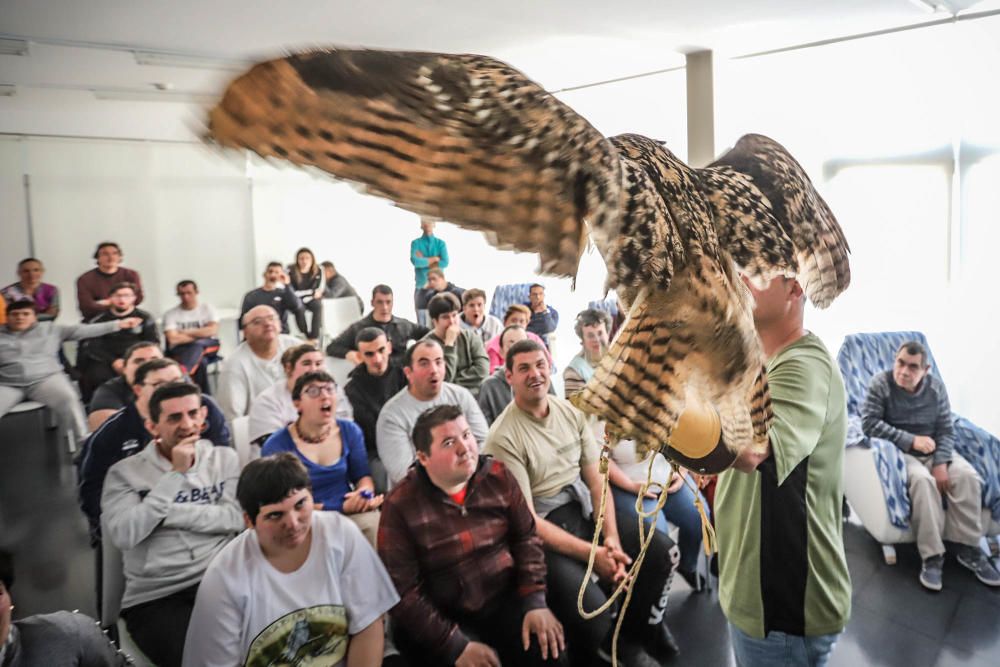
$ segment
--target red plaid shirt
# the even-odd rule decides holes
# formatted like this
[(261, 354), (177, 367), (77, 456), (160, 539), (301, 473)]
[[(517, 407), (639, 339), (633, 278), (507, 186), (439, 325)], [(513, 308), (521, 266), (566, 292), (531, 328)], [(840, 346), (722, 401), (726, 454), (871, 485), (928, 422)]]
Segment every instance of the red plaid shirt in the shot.
[(545, 564), (541, 540), (535, 535), (535, 521), (513, 476), (502, 463), (481, 455), (476, 471), (468, 483), (464, 505), (459, 505), (431, 482), (422, 466), (417, 463), (384, 501), (378, 532), (378, 551), (402, 599), (390, 613), (413, 638), (419, 638), (432, 652), (454, 662), (469, 642), (452, 619), (480, 610), (515, 590), (526, 611), (545, 607)]

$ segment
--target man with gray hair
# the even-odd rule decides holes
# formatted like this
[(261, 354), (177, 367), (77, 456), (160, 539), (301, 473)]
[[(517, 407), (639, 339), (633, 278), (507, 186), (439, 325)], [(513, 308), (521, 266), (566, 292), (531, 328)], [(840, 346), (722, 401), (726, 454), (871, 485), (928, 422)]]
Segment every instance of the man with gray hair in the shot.
[(926, 349), (919, 342), (908, 341), (899, 348), (892, 369), (875, 375), (872, 380), (862, 410), (862, 425), (865, 435), (891, 441), (902, 451), (906, 465), (912, 520), (918, 548), (923, 563), (919, 579), (923, 587), (936, 591), (941, 590), (946, 539), (956, 545), (958, 562), (973, 572), (980, 581), (989, 586), (1000, 586), (1000, 575), (978, 547), (981, 536), (981, 480), (973, 467), (955, 451), (955, 439), (948, 396), (942, 381), (929, 373), (930, 366)]

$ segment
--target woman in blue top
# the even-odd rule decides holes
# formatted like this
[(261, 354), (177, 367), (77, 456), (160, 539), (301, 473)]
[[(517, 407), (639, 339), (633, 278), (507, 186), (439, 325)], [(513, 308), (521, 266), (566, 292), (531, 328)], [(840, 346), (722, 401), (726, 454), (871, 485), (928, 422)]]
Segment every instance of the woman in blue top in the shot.
[(260, 454), (266, 456), (286, 451), (296, 454), (307, 468), (312, 484), (314, 502), (324, 510), (338, 511), (352, 518), (374, 544), (379, 515), (376, 509), (382, 504), (383, 495), (374, 496), (374, 483), (370, 473), (362, 430), (354, 422), (335, 418), (336, 408), (336, 385), (334, 379), (324, 371), (305, 373), (296, 382), (292, 391), (293, 402), (300, 417), (287, 427), (272, 434), (264, 443)]

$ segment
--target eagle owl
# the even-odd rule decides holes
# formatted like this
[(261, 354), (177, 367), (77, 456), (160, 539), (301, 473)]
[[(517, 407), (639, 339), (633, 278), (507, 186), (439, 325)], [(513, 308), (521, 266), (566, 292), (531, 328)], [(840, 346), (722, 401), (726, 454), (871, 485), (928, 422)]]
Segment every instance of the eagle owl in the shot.
[(608, 288), (614, 288), (630, 314), (592, 379), (573, 402), (605, 422), (612, 437), (633, 439), (640, 450), (657, 449), (699, 471), (718, 472), (733, 456), (711, 459), (678, 451), (669, 443), (685, 407), (710, 405), (718, 415), (721, 438), (715, 450), (734, 452), (766, 441), (771, 412), (759, 341), (754, 329), (751, 297), (739, 273), (763, 286), (774, 276), (796, 277), (815, 306), (826, 307), (849, 283), (848, 245), (835, 218), (797, 161), (779, 144), (761, 135), (748, 135), (708, 168), (690, 168), (659, 142), (633, 133), (606, 138), (579, 115), (511, 66), (485, 56), (361, 50), (321, 50), (259, 63), (230, 84), (219, 104), (210, 112), (208, 137), (216, 143), (319, 168), (420, 215), (482, 231), (496, 248), (538, 252), (542, 272), (574, 277), (589, 234), (608, 266)]

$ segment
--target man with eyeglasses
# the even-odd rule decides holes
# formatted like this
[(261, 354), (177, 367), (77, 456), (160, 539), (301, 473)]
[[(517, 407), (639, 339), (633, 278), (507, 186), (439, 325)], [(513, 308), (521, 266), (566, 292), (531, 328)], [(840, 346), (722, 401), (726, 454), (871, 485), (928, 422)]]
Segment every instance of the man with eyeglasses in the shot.
[(285, 350), (301, 343), (298, 338), (280, 333), (281, 327), (277, 311), (269, 305), (259, 305), (248, 310), (241, 319), (245, 340), (224, 361), (219, 380), (218, 401), (227, 420), (231, 421), (237, 417), (248, 414), (252, 400), (262, 392), (284, 377), (281, 356)]

